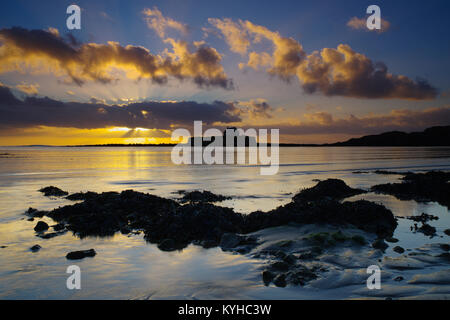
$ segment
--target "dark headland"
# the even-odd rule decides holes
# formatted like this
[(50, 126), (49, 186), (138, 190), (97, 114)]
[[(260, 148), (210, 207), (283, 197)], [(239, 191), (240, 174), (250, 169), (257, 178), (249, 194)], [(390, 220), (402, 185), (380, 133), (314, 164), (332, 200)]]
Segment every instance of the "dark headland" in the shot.
[[(280, 143), (279, 147), (328, 147), (351, 146), (386, 146), (384, 147), (393, 146), (450, 146), (450, 125), (448, 126), (437, 126), (428, 128), (421, 132), (413, 132), (409, 133), (398, 131), (387, 132), (375, 135), (369, 135), (357, 138), (352, 138), (346, 141), (327, 144), (312, 144), (290, 143)], [(81, 145), (67, 146), (70, 147), (172, 147), (177, 144), (96, 144), (94, 145)], [(245, 145), (248, 145), (247, 140)]]

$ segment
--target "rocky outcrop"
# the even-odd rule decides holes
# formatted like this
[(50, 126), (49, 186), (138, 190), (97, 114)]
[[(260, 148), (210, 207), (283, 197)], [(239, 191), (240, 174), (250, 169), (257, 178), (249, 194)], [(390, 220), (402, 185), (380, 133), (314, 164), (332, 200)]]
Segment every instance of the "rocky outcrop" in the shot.
[(450, 193), (450, 172), (435, 171), (431, 171), (426, 173), (409, 173), (404, 176), (401, 183), (392, 183), (376, 185), (370, 189), (375, 192), (392, 195), (401, 200), (414, 200), (421, 202), (435, 201), (449, 208), (450, 208), (450, 197), (448, 196)]
[(48, 230), (49, 226), (48, 224), (42, 221), (39, 221), (34, 228), (35, 231), (37, 232), (41, 232), (43, 231)]
[(293, 201), (295, 202), (314, 201), (322, 199), (328, 198), (336, 200), (342, 200), (342, 199), (367, 192), (361, 189), (355, 189), (350, 187), (346, 185), (344, 181), (337, 179), (329, 179), (322, 181), (318, 182), (316, 186), (303, 190), (293, 197)]
[[(229, 208), (220, 207), (203, 201), (190, 201), (183, 206), (173, 200), (129, 190), (120, 193), (114, 192), (96, 193), (92, 192), (72, 194), (68, 198), (82, 202), (58, 208), (43, 214), (58, 222), (54, 229), (57, 235), (69, 230), (80, 237), (93, 236), (110, 236), (119, 231), (125, 234), (136, 231), (143, 231), (146, 240), (159, 246), (161, 250), (167, 251), (181, 249), (191, 243), (209, 247), (220, 246), (225, 250), (238, 247), (243, 253), (257, 240), (241, 235), (266, 228), (292, 223), (306, 224), (321, 223), (340, 225), (351, 224), (363, 230), (383, 236), (391, 236), (397, 224), (391, 212), (381, 205), (362, 200), (342, 203), (337, 200), (365, 191), (350, 188), (341, 180), (333, 179), (319, 182), (315, 187), (301, 191), (289, 204), (267, 212), (254, 212), (247, 215), (240, 214)], [(208, 200), (212, 200), (212, 193), (206, 193)], [(203, 199), (204, 192), (200, 198), (191, 195), (192, 199)], [(31, 215), (40, 211), (31, 208)]]
[(88, 250), (84, 250), (71, 252), (66, 255), (66, 258), (69, 260), (77, 260), (82, 259), (86, 257), (93, 257), (97, 254), (96, 253), (94, 249), (90, 249)]
[(46, 196), (51, 196), (60, 197), (68, 195), (68, 192), (62, 190), (58, 188), (53, 186), (48, 186), (50, 187), (46, 187), (39, 190), (41, 192)]
[(245, 232), (251, 232), (270, 227), (278, 226), (290, 223), (309, 224), (316, 223), (320, 224), (323, 223), (340, 225), (349, 224), (353, 225), (363, 230), (374, 233), (384, 237), (392, 235), (397, 225), (397, 223), (391, 211), (387, 209), (383, 206), (375, 203), (363, 200), (342, 203), (335, 200), (324, 199), (311, 202), (297, 202), (295, 201), (268, 212), (256, 212), (249, 214), (246, 218)]
[(227, 197), (222, 195), (217, 195), (211, 192), (207, 191), (199, 191), (195, 190), (197, 191), (186, 192), (182, 191), (179, 193), (183, 194), (183, 196), (179, 201), (182, 203), (210, 203), (219, 202), (231, 199), (231, 197)]

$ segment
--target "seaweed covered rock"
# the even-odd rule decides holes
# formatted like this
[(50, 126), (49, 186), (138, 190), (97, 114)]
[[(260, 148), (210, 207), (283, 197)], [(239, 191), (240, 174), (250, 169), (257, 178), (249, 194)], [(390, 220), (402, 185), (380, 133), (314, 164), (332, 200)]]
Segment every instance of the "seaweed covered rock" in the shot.
[(401, 200), (414, 200), (421, 202), (435, 201), (450, 208), (450, 186), (449, 182), (450, 178), (450, 172), (434, 171), (423, 173), (409, 173), (404, 176), (401, 183), (392, 183), (376, 185), (370, 189), (375, 192), (392, 195)]
[(164, 215), (153, 221), (153, 223), (145, 228), (145, 237), (149, 242), (157, 243), (164, 239), (172, 239), (177, 243), (176, 247), (185, 246), (191, 242), (197, 240), (205, 241), (205, 243), (214, 243), (219, 244), (223, 234), (228, 233), (241, 233), (244, 221), (243, 216), (233, 211), (232, 209), (220, 207), (205, 203), (200, 203), (196, 204), (190, 204), (178, 207), (174, 212), (168, 212)]
[(80, 192), (68, 195), (66, 198), (67, 199), (73, 201), (83, 200), (92, 199), (98, 197), (98, 193), (92, 192), (88, 191), (90, 192), (83, 193), (85, 192)]
[(37, 232), (41, 232), (46, 230), (49, 229), (49, 225), (46, 223), (42, 221), (39, 221), (34, 228), (35, 231)]
[(208, 203), (225, 201), (232, 198), (220, 195), (217, 195), (209, 191), (199, 191), (195, 190), (197, 191), (185, 192), (180, 192), (185, 195), (179, 200), (181, 203), (185, 203), (189, 202), (194, 203)]
[(112, 235), (124, 227), (130, 225), (131, 227), (144, 228), (148, 225), (152, 224), (153, 220), (157, 219), (168, 212), (173, 211), (180, 205), (174, 201), (148, 194), (128, 190), (120, 193), (112, 192), (97, 194), (91, 193), (83, 202), (58, 208), (46, 214), (56, 221), (65, 224), (67, 228), (82, 237), (89, 236), (107, 236)]
[(426, 222), (434, 220), (438, 220), (440, 218), (436, 216), (430, 214), (422, 213), (421, 215), (417, 216), (411, 216), (405, 218), (411, 220), (413, 220), (411, 221), (426, 223)]
[(41, 248), (42, 247), (38, 244), (35, 245), (30, 248), (31, 252), (36, 253), (34, 252), (38, 252)]
[(397, 223), (391, 211), (381, 205), (364, 200), (341, 203), (335, 200), (325, 199), (320, 201), (310, 202), (292, 202), (268, 212), (253, 212), (246, 217), (245, 232), (252, 232), (269, 227), (273, 227), (283, 225), (290, 223), (309, 224), (331, 224), (340, 225), (351, 224), (363, 230), (374, 233), (384, 237), (392, 235), (397, 225)]
[(417, 229), (417, 231), (423, 233), (424, 235), (432, 237), (435, 236), (436, 232), (436, 228), (426, 223), (423, 223), (421, 227)]
[(88, 250), (84, 250), (71, 252), (66, 255), (66, 258), (69, 260), (77, 260), (82, 259), (86, 257), (93, 257), (96, 255), (96, 251), (94, 249), (90, 249)]
[(318, 182), (316, 186), (303, 190), (293, 197), (293, 201), (297, 202), (304, 201), (314, 201), (326, 198), (330, 198), (336, 200), (341, 200), (345, 198), (367, 192), (361, 189), (355, 189), (350, 187), (343, 181), (339, 179), (328, 179), (323, 181)]
[(46, 196), (51, 196), (60, 197), (68, 195), (69, 193), (58, 188), (53, 186), (47, 186), (49, 187), (45, 187), (39, 190), (41, 192)]
[[(80, 237), (91, 236), (110, 236), (119, 231), (125, 234), (136, 231), (143, 231), (146, 240), (159, 245), (162, 250), (171, 250), (182, 249), (191, 242), (206, 247), (214, 247), (222, 243), (224, 249), (235, 248), (244, 252), (257, 242), (254, 238), (238, 235), (270, 227), (288, 224), (292, 222), (301, 224), (322, 223), (341, 225), (351, 224), (359, 228), (383, 236), (391, 235), (397, 224), (391, 212), (381, 205), (366, 201), (361, 201), (341, 203), (336, 199), (363, 191), (348, 187), (341, 180), (327, 180), (308, 190), (315, 190), (312, 196), (311, 191), (304, 191), (289, 204), (267, 212), (255, 212), (248, 215), (237, 213), (232, 209), (214, 205), (204, 201), (191, 201), (183, 206), (173, 200), (130, 190), (119, 193), (115, 192), (96, 193), (92, 192), (73, 194), (67, 198), (83, 201), (42, 213), (58, 222), (58, 228), (63, 232), (70, 230)], [(331, 190), (333, 186), (341, 190), (332, 194)], [(206, 199), (212, 200), (213, 196), (207, 193)], [(201, 199), (196, 196), (191, 199)]]

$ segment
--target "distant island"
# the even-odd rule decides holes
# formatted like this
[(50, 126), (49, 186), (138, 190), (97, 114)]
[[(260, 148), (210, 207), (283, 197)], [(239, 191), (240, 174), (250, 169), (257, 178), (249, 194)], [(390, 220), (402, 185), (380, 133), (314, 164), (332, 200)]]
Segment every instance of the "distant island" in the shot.
[[(437, 126), (428, 128), (421, 132), (413, 132), (409, 133), (398, 131), (387, 132), (375, 135), (369, 135), (358, 138), (353, 138), (343, 142), (339, 142), (328, 144), (306, 144), (284, 143), (279, 144), (280, 147), (318, 147), (329, 146), (333, 147), (348, 146), (450, 146), (450, 126)], [(149, 147), (172, 147), (177, 144), (104, 144), (102, 145), (96, 144), (94, 145), (85, 145), (67, 146), (70, 147)], [(196, 138), (189, 138), (189, 144), (193, 145)], [(246, 146), (249, 146), (249, 137), (246, 137)], [(203, 145), (207, 145), (213, 141), (208, 140), (207, 144), (204, 141)]]
[(450, 146), (450, 126), (437, 126), (426, 129), (422, 132), (416, 132), (408, 133), (397, 131), (388, 132), (376, 135), (370, 135), (359, 138), (353, 138), (343, 142), (334, 143), (328, 145), (335, 146)]

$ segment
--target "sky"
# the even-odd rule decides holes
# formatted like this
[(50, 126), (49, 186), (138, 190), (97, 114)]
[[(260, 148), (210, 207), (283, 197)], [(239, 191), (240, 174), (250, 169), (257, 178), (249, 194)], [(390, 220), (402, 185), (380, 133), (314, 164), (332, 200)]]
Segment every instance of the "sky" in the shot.
[[(58, 145), (124, 143), (170, 143), (171, 131), (177, 128), (191, 129), (194, 121), (203, 121), (205, 127), (222, 129), (230, 126), (261, 129), (280, 129), (280, 142), (299, 143), (320, 143), (340, 141), (353, 137), (395, 130), (411, 132), (439, 125), (450, 125), (450, 23), (445, 14), (450, 7), (449, 1), (280, 1), (231, 1), (175, 0), (153, 1), (130, 0), (48, 1), (17, 0), (0, 2), (0, 145), (30, 145), (41, 144)], [(81, 30), (68, 30), (66, 21), (70, 15), (65, 12), (71, 3), (81, 7)], [(368, 30), (366, 7), (376, 4), (381, 10), (381, 30)]]

